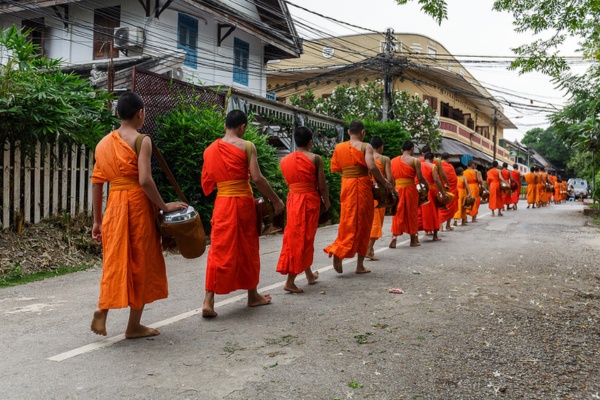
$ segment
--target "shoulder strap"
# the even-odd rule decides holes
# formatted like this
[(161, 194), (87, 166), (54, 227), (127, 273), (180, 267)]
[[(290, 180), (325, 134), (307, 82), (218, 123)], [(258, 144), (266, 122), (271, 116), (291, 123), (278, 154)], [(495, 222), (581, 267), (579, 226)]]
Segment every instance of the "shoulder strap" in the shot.
[(386, 156), (382, 156), (382, 164), (384, 171), (385, 174), (385, 169), (388, 158)]
[[(160, 151), (153, 141), (151, 141), (152, 145), (152, 149), (153, 153), (167, 177), (174, 188), (178, 196), (181, 201), (189, 204), (187, 199), (181, 190), (177, 182)], [(136, 138), (135, 146), (136, 154), (140, 152), (143, 139), (149, 135), (141, 134)]]
[(138, 157), (141, 149), (143, 139), (149, 135), (143, 134), (139, 134), (135, 142), (135, 151)]
[(314, 165), (315, 163), (316, 169), (316, 173), (317, 188), (320, 195), (319, 182), (319, 167), (322, 162), (322, 161), (320, 156), (315, 154)]
[(366, 150), (367, 143), (364, 143), (364, 141), (361, 145), (361, 152), (364, 154)]
[(249, 141), (245, 141), (245, 145), (247, 157), (247, 162), (249, 167), (250, 166), (250, 162), (252, 150), (252, 143)]
[(417, 168), (417, 163), (418, 159), (416, 157), (412, 159), (414, 160), (414, 167), (416, 171)]

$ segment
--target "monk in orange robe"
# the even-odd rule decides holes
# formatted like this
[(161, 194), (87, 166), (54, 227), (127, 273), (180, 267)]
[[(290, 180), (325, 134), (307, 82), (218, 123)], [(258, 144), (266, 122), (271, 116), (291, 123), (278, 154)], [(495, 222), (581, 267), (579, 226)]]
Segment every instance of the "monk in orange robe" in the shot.
[(554, 191), (554, 200), (555, 204), (560, 204), (561, 200), (561, 184), (562, 180), (561, 180), (560, 176), (555, 176)]
[(453, 230), (451, 223), (452, 219), (459, 208), (458, 197), (458, 190), (457, 185), (458, 181), (457, 174), (453, 165), (448, 162), (450, 157), (448, 153), (443, 153), (441, 156), (441, 168), (444, 172), (449, 185), (450, 192), (454, 194), (454, 197), (451, 203), (444, 209), (438, 209), (440, 224), (446, 223), (445, 230)]
[[(377, 240), (382, 237), (382, 227), (386, 211), (385, 207), (377, 208), (378, 204), (377, 200), (374, 200), (374, 216), (371, 231), (368, 251), (366, 257), (374, 261), (380, 260), (375, 256), (374, 249), (374, 245)], [(373, 153), (374, 161), (383, 176), (392, 184), (393, 181), (390, 164), (390, 159), (387, 157), (382, 155), (384, 147), (384, 143), (381, 137), (375, 136), (371, 139), (370, 143), (373, 149)], [(373, 183), (377, 182), (373, 178)]]
[(483, 185), (483, 181), (480, 173), (477, 169), (475, 161), (471, 160), (469, 163), (468, 168), (464, 171), (463, 175), (467, 180), (472, 197), (474, 197), (475, 201), (474, 205), (467, 212), (472, 218), (472, 222), (477, 222), (477, 217), (479, 209), (481, 203), (480, 190), (480, 185)]
[(554, 190), (548, 195), (549, 197), (549, 201), (553, 201), (555, 204), (556, 202), (555, 194), (556, 192), (557, 176), (550, 174), (548, 174), (548, 180)]
[(565, 202), (566, 201), (568, 188), (567, 185), (567, 181), (563, 180), (562, 179), (561, 186), (561, 202)]
[(532, 208), (536, 208), (537, 202), (537, 196), (536, 196), (538, 181), (538, 177), (535, 173), (536, 167), (534, 166), (530, 168), (530, 172), (525, 175), (525, 181), (527, 185), (527, 208), (531, 208), (529, 207), (532, 206)]
[(423, 177), (420, 161), (413, 157), (414, 151), (414, 143), (410, 141), (405, 141), (402, 147), (403, 154), (391, 160), (391, 169), (399, 199), (396, 213), (393, 217), (391, 231), (393, 236), (389, 248), (396, 248), (397, 242), (397, 236), (407, 233), (410, 235), (410, 247), (420, 246), (418, 238), (418, 224), (419, 194), (414, 181), (418, 181), (428, 193), (429, 188), (427, 183)]
[(456, 170), (457, 180), (457, 210), (453, 217), (455, 220), (455, 224), (456, 226), (456, 221), (461, 220), (461, 226), (467, 225), (467, 214), (465, 206), (465, 201), (467, 198), (467, 196), (472, 196), (467, 180), (464, 176), (464, 171), (462, 167), (458, 167)]
[[(507, 191), (501, 190), (502, 194), (502, 198), (503, 208), (503, 210), (505, 205), (508, 211), (509, 210), (511, 209), (510, 205), (512, 202), (512, 190), (510, 193)], [(511, 174), (509, 170), (508, 172), (508, 165), (505, 161), (502, 166), (501, 173), (501, 174), (504, 179), (504, 180), (509, 186), (510, 188), (511, 182)]]
[(421, 206), (422, 226), (423, 230), (433, 232), (433, 241), (439, 241), (442, 239), (438, 237), (438, 233), (440, 226), (438, 211), (435, 204), (435, 200), (439, 193), (441, 193), (440, 197), (445, 202), (447, 199), (439, 172), (437, 171), (438, 165), (434, 163), (434, 158), (432, 153), (427, 153), (424, 157), (425, 162), (421, 164), (422, 174), (429, 187), (429, 191), (428, 195), (429, 199), (429, 203)]
[(322, 196), (326, 210), (330, 205), (329, 194), (325, 179), (322, 159), (309, 151), (314, 145), (312, 131), (306, 127), (299, 127), (293, 132), (297, 150), (282, 159), (280, 165), (284, 177), (289, 188), (286, 211), (287, 215), (287, 223), (284, 231), (282, 247), (276, 271), (287, 276), (283, 290), (294, 293), (302, 293), (303, 289), (299, 288), (295, 283), (296, 276), (304, 272), (309, 285), (315, 284), (319, 273), (311, 271), (314, 253), (314, 241), (318, 225), (321, 198)]
[(498, 168), (498, 161), (494, 160), (492, 164), (492, 168), (487, 171), (487, 181), (490, 193), (488, 206), (491, 211), (493, 218), (495, 215), (495, 210), (498, 210), (498, 216), (503, 216), (502, 212), (503, 206), (502, 197), (500, 186), (501, 181), (506, 183), (503, 177)]
[(201, 315), (206, 318), (217, 317), (214, 307), (214, 294), (226, 294), (240, 289), (249, 291), (247, 304), (250, 308), (271, 303), (271, 296), (259, 294), (257, 288), (259, 281), (260, 265), (258, 231), (256, 227), (257, 218), (252, 190), (249, 181), (249, 175), (260, 193), (273, 204), (275, 215), (280, 214), (284, 208), (284, 204), (261, 173), (257, 160), (257, 152), (253, 144), (242, 139), (247, 127), (247, 117), (241, 110), (232, 110), (226, 116), (224, 137), (215, 141), (205, 149), (201, 180), (202, 188), (205, 195), (209, 195), (216, 188), (217, 192), (212, 219), (211, 242), (208, 254), (206, 273), (206, 291)]
[[(106, 336), (106, 320), (109, 309), (130, 307), (129, 321), (125, 333), (126, 339), (159, 335), (159, 330), (140, 325), (144, 305), (168, 297), (168, 286), (164, 259), (162, 253), (159, 234), (155, 222), (157, 207), (167, 212), (186, 208), (187, 204), (181, 202), (165, 203), (161, 197), (152, 178), (150, 164), (152, 148), (150, 138), (143, 137), (139, 157), (136, 153), (136, 140), (145, 118), (143, 100), (136, 94), (129, 92), (120, 97), (117, 104), (117, 111), (121, 121), (120, 127), (102, 139), (95, 149), (95, 163), (92, 178), (92, 196), (94, 220), (92, 235), (93, 239), (103, 244), (103, 265), (98, 308), (94, 313), (90, 329), (97, 334)], [(102, 215), (103, 189), (106, 182), (110, 183), (110, 190), (104, 215)]]
[(350, 140), (336, 145), (331, 162), (331, 172), (342, 172), (341, 203), (340, 221), (336, 240), (324, 249), (327, 254), (334, 257), (333, 265), (336, 272), (343, 273), (342, 260), (346, 258), (351, 258), (358, 254), (357, 261), (356, 274), (362, 274), (372, 272), (364, 267), (364, 259), (367, 254), (374, 212), (373, 206), (372, 183), (369, 173), (370, 172), (377, 182), (389, 191), (393, 190), (392, 186), (382, 175), (373, 158), (373, 150), (371, 145), (363, 142), (365, 135), (365, 127), (361, 121), (352, 121), (349, 130)]
[(522, 184), (521, 183), (521, 173), (520, 173), (518, 168), (518, 164), (514, 163), (516, 164), (513, 164), (513, 169), (511, 172), (511, 179), (512, 181), (517, 183), (517, 187), (512, 193), (511, 197), (512, 209), (517, 210), (517, 206), (518, 204), (521, 191)]
[(539, 182), (538, 186), (539, 194), (539, 200), (540, 206), (544, 207), (547, 206), (548, 202), (548, 195), (546, 186), (548, 181), (547, 180), (547, 174), (545, 171), (545, 167), (541, 166), (539, 172)]

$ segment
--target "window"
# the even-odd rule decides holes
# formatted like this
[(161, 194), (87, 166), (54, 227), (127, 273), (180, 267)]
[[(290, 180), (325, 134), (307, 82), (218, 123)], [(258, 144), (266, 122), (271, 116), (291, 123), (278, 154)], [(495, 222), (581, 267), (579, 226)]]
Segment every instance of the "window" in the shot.
[(114, 43), (114, 30), (120, 26), (120, 6), (115, 6), (113, 7), (103, 8), (94, 10), (93, 55), (93, 59), (105, 59), (111, 57), (111, 48), (113, 49), (112, 54), (113, 58), (119, 58), (119, 51), (113, 47)]
[(36, 53), (40, 56), (45, 55), (45, 51), (44, 44), (45, 46), (44, 35), (45, 31), (44, 18), (35, 18), (37, 19), (22, 20), (22, 27), (27, 30), (30, 31), (27, 38), (29, 42), (37, 46), (38, 46)]
[(233, 82), (248, 86), (248, 74), (249, 52), (249, 44), (235, 37), (234, 42), (234, 52), (233, 75)]
[(198, 30), (198, 20), (180, 12), (178, 19), (178, 49), (184, 50), (186, 54), (185, 56), (184, 65), (193, 68), (197, 68), (197, 52)]
[(437, 111), (438, 106), (437, 102), (437, 98), (427, 95), (423, 95), (423, 101), (427, 101), (428, 102), (428, 106), (435, 111)]
[(476, 128), (476, 132), (482, 136), (488, 139), (490, 138), (489, 127), (490, 126), (477, 126)]

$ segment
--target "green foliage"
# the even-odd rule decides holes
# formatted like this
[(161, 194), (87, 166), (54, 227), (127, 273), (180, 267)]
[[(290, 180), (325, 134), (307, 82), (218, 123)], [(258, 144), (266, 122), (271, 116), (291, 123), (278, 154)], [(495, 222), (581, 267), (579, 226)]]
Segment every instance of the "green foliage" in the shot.
[(312, 89), (308, 89), (302, 94), (296, 94), (290, 97), (290, 104), (297, 107), (303, 108), (308, 110), (312, 110), (316, 107), (317, 103), (314, 93)]
[[(447, 5), (445, 0), (418, 0), (418, 2), (421, 6), (421, 10), (426, 14), (432, 16), (437, 23), (441, 24), (443, 20), (448, 19)], [(400, 5), (408, 4), (407, 3), (412, 0), (395, 0)]]
[(370, 141), (371, 138), (375, 136), (380, 136), (384, 141), (384, 154), (391, 158), (395, 157), (402, 154), (402, 145), (405, 141), (410, 140), (410, 134), (407, 129), (405, 129), (399, 121), (390, 121), (384, 122), (367, 120), (365, 123), (365, 128), (367, 136), (365, 141)]
[[(225, 122), (222, 109), (217, 106), (186, 104), (181, 103), (178, 108), (167, 114), (160, 116), (158, 120), (159, 129), (156, 134), (156, 139), (162, 152), (182, 190), (190, 202), (200, 213), (206, 232), (210, 232), (210, 223), (216, 192), (204, 197), (200, 184), (201, 171), (204, 163), (203, 154), (205, 149), (213, 142), (224, 135), (223, 128)], [(276, 193), (285, 200), (287, 192), (287, 188), (278, 164), (278, 158), (274, 149), (267, 141), (267, 137), (258, 133), (258, 129), (250, 123), (243, 139), (253, 142), (257, 149), (259, 165), (263, 174), (269, 181)], [(158, 173), (155, 178), (162, 196), (166, 200), (176, 200), (176, 195), (166, 177), (163, 173)], [(255, 195), (259, 194), (255, 189)]]
[(70, 140), (93, 147), (109, 131), (116, 120), (107, 106), (111, 96), (103, 91), (94, 90), (87, 79), (83, 79), (72, 73), (67, 74), (60, 71), (61, 64), (59, 60), (53, 60), (36, 56), (37, 46), (28, 41), (26, 35), (13, 26), (0, 31), (0, 48), (5, 47), (9, 55), (5, 64), (0, 64), (0, 142), (19, 140), (24, 151), (32, 151), (36, 143), (40, 141)]
[(559, 169), (564, 170), (567, 168), (567, 164), (571, 156), (572, 151), (570, 147), (566, 145), (563, 138), (558, 130), (554, 126), (547, 129), (537, 128), (529, 130), (524, 136), (521, 143), (534, 148), (540, 152), (543, 156)]

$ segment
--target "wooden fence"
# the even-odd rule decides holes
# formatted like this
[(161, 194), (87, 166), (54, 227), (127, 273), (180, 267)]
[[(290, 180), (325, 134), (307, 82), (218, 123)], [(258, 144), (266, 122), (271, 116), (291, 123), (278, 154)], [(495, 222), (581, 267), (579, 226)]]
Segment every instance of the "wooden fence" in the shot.
[(38, 144), (32, 154), (24, 153), (18, 143), (6, 143), (0, 149), (0, 181), (1, 229), (5, 230), (13, 226), (19, 227), (21, 223), (37, 223), (42, 219), (64, 213), (74, 216), (84, 212), (91, 212), (92, 208), (91, 182), (90, 178), (93, 170), (93, 152), (83, 146), (62, 144)]

